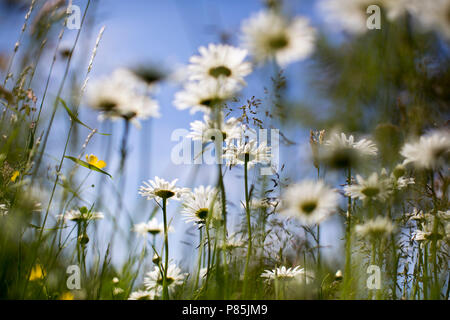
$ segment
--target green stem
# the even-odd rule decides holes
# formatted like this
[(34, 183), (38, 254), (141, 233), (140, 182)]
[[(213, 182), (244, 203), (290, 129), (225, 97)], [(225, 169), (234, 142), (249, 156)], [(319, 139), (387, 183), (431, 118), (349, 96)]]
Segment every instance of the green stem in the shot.
[[(321, 272), (321, 258), (320, 241), (320, 226), (318, 223), (317, 228), (317, 263), (319, 272)], [(320, 179), (320, 167), (317, 167), (317, 177), (319, 181)]]
[(440, 295), (439, 283), (438, 276), (437, 250), (437, 243), (438, 225), (439, 223), (437, 211), (438, 206), (436, 194), (434, 188), (434, 172), (431, 172), (431, 186), (433, 202), (434, 207), (433, 210), (434, 217), (433, 222), (431, 249), (431, 255), (433, 266), (433, 277), (432, 296), (431, 294), (432, 299), (439, 299)]
[[(223, 222), (223, 239), (222, 243), (223, 259), (224, 285), (223, 287), (224, 297), (226, 300), (228, 297), (228, 271), (227, 258), (226, 251), (224, 247), (227, 241), (227, 222), (226, 201), (226, 197), (222, 169), (222, 159), (223, 140), (218, 138), (215, 142), (216, 151), (218, 168), (218, 186), (220, 191), (221, 199), (221, 206)], [(215, 109), (215, 114), (216, 126), (219, 131), (223, 130), (222, 129), (222, 118), (221, 109), (218, 105)]]
[(447, 288), (445, 296), (445, 300), (448, 300), (449, 299), (450, 289), (450, 272), (448, 275)]
[(206, 236), (207, 240), (207, 274), (205, 283), (205, 287), (207, 288), (209, 277), (211, 265), (211, 240), (209, 230), (209, 221), (210, 217), (209, 216), (205, 225)]
[[(344, 299), (348, 299), (349, 295), (351, 276), (351, 227), (352, 205), (352, 201), (350, 195), (348, 198), (347, 215), (346, 219), (345, 248), (345, 262), (344, 285), (344, 291), (343, 293)], [(349, 168), (347, 178), (347, 185), (352, 185), (351, 176), (351, 168)]]
[(427, 298), (428, 300), (428, 246), (425, 242), (424, 251), (423, 272), (423, 291), (425, 301)]
[[(88, 10), (91, 1), (88, 0), (84, 12), (80, 25), (80, 29), (78, 31), (73, 45), (71, 50), (72, 54), (68, 57), (64, 72), (61, 83), (59, 87), (54, 101), (52, 113), (49, 122), (48, 126), (41, 144), (41, 148), (42, 152), (39, 155), (36, 161), (35, 170), (35, 174), (37, 174), (42, 160), (47, 143), (48, 139), (56, 113), (60, 98), (68, 75), (70, 70), (70, 66), (74, 52), (81, 34), (82, 27), (84, 24)], [(77, 113), (79, 102), (77, 108), (76, 106), (75, 115)], [(70, 124), (73, 125), (74, 121)], [(88, 76), (89, 70), (86, 76)]]
[(10, 59), (3, 84), (3, 87), (6, 87), (7, 82), (9, 78), (9, 75), (11, 71), (14, 60), (15, 57), (21, 43), (27, 27), (28, 23), (28, 21), (33, 10), (35, 5), (35, 1), (32, 1), (26, 16), (26, 19), (21, 30), (21, 32), (18, 39), (17, 44), (14, 49), (12, 56)]
[[(127, 295), (128, 296), (129, 296), (131, 291), (132, 291), (134, 284), (136, 280), (139, 275), (140, 269), (141, 271), (142, 264), (146, 255), (147, 240), (146, 238), (140, 255), (140, 256), (137, 269), (136, 268), (136, 272), (133, 277), (126, 293)], [(153, 248), (155, 247), (154, 244), (154, 240), (153, 243)], [(153, 235), (153, 239), (155, 238)]]
[[(376, 265), (376, 244), (375, 239), (372, 238), (371, 241), (371, 263), (372, 265)], [(373, 299), (373, 295), (372, 291), (369, 291), (369, 300), (371, 300)]]
[(167, 282), (168, 263), (169, 261), (169, 252), (168, 235), (167, 220), (166, 207), (167, 199), (163, 197), (163, 205), (162, 210), (163, 210), (164, 232), (165, 260), (163, 278), (163, 299), (165, 300), (169, 299), (168, 287)]
[(249, 202), (248, 178), (248, 168), (249, 154), (245, 154), (244, 172), (245, 188), (246, 213), (248, 232), (248, 246), (244, 275), (244, 288), (243, 292), (245, 297), (247, 292), (248, 278), (248, 268), (251, 255), (252, 247), (252, 237), (251, 220)]
[(415, 285), (413, 295), (414, 298), (416, 293), (417, 294), (419, 299), (420, 297), (420, 291), (419, 284), (421, 272), (422, 269), (423, 271), (422, 255), (422, 251), (420, 246), (419, 244), (417, 257), (418, 263), (416, 270), (414, 272), (414, 277)]
[(317, 262), (319, 273), (321, 270), (321, 260), (320, 243), (320, 226), (318, 223), (317, 228)]
[[(392, 270), (392, 281), (393, 285), (392, 292), (392, 296), (393, 300), (397, 300), (397, 281), (398, 283), (397, 272), (398, 268), (399, 258), (397, 254), (396, 242), (396, 238), (394, 234), (392, 234), (390, 238), (390, 242), (392, 251), (392, 265), (393, 263)], [(392, 219), (392, 211), (391, 204), (389, 204), (388, 209), (388, 215), (389, 219)], [(405, 293), (406, 295), (406, 290)]]
[(129, 132), (129, 122), (126, 118), (124, 121), (124, 128), (121, 145), (121, 157), (119, 169), (119, 173), (123, 173), (127, 156), (127, 143)]
[(200, 229), (199, 232), (199, 250), (198, 261), (197, 263), (198, 267), (196, 272), (195, 281), (194, 290), (195, 292), (198, 288), (199, 283), (200, 271), (202, 267), (202, 262), (203, 246), (203, 242), (202, 229)]
[(228, 290), (227, 291), (228, 279), (228, 269), (226, 251), (225, 246), (227, 242), (227, 222), (226, 201), (226, 197), (224, 184), (222, 172), (222, 165), (220, 161), (218, 164), (218, 182), (221, 195), (221, 205), (223, 221), (223, 243), (222, 241), (223, 246), (222, 250), (223, 250), (224, 267), (225, 285), (225, 298), (227, 298), (227, 294)]

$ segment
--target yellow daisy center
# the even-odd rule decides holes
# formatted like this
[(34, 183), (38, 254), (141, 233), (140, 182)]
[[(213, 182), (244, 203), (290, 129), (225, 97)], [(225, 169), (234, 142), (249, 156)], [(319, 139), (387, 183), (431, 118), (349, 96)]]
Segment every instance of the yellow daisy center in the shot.
[(232, 73), (230, 69), (224, 66), (219, 66), (217, 67), (211, 68), (209, 71), (209, 73), (212, 77), (217, 78), (223, 75), (223, 76), (227, 77), (231, 76)]
[(155, 192), (155, 195), (161, 198), (166, 199), (173, 197), (175, 194), (175, 193), (169, 190), (159, 190)]
[(307, 201), (301, 204), (300, 207), (301, 211), (307, 214), (311, 214), (317, 207), (317, 201), (311, 200), (312, 201)]
[(209, 210), (206, 208), (200, 208), (200, 209), (196, 211), (195, 215), (200, 219), (202, 220), (206, 220), (208, 213)]
[(367, 187), (363, 189), (362, 188), (361, 193), (368, 197), (373, 197), (379, 194), (380, 190), (378, 187)]
[(269, 39), (268, 44), (270, 48), (274, 50), (278, 50), (284, 48), (288, 45), (289, 41), (285, 34), (280, 34)]

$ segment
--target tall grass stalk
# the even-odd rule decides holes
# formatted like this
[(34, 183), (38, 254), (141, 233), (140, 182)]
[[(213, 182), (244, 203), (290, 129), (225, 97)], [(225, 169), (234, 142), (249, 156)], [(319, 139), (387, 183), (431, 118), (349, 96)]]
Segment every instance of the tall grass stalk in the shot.
[(164, 197), (162, 200), (163, 224), (164, 222), (164, 243), (165, 253), (164, 257), (165, 259), (163, 277), (163, 294), (162, 298), (165, 300), (169, 299), (168, 283), (167, 280), (168, 275), (169, 253), (168, 231), (167, 218), (167, 214), (166, 210), (167, 198)]
[(246, 297), (248, 293), (247, 291), (248, 289), (249, 265), (251, 257), (252, 251), (252, 234), (250, 202), (249, 192), (248, 185), (248, 171), (249, 153), (245, 154), (244, 165), (245, 199), (246, 221), (247, 221), (248, 243), (247, 254), (245, 263), (244, 278), (243, 295)]

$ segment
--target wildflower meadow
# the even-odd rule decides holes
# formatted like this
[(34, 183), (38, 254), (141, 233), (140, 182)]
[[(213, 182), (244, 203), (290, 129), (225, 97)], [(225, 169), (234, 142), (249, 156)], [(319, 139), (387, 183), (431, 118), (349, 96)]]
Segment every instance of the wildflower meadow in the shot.
[(450, 208), (449, 201), (450, 117), (450, 0), (253, 0), (129, 1), (109, 0), (0, 0), (0, 299), (67, 300), (448, 300), (450, 291)]

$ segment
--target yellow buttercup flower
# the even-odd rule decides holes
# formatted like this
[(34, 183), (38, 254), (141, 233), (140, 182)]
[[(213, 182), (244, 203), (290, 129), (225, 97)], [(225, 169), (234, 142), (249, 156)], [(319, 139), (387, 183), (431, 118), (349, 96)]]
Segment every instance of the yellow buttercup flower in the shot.
[(94, 166), (100, 169), (104, 168), (106, 166), (106, 162), (102, 160), (98, 160), (98, 159), (95, 155), (91, 154), (90, 156), (86, 155), (86, 160), (89, 164)]
[(43, 268), (40, 264), (38, 264), (34, 266), (30, 274), (29, 281), (33, 281), (38, 280), (44, 278), (46, 274), (44, 269)]
[(64, 293), (60, 295), (59, 300), (74, 300), (74, 295), (70, 292), (64, 292)]
[(20, 174), (20, 172), (16, 170), (17, 171), (14, 171), (11, 177), (11, 181), (14, 182), (15, 182), (17, 178)]

